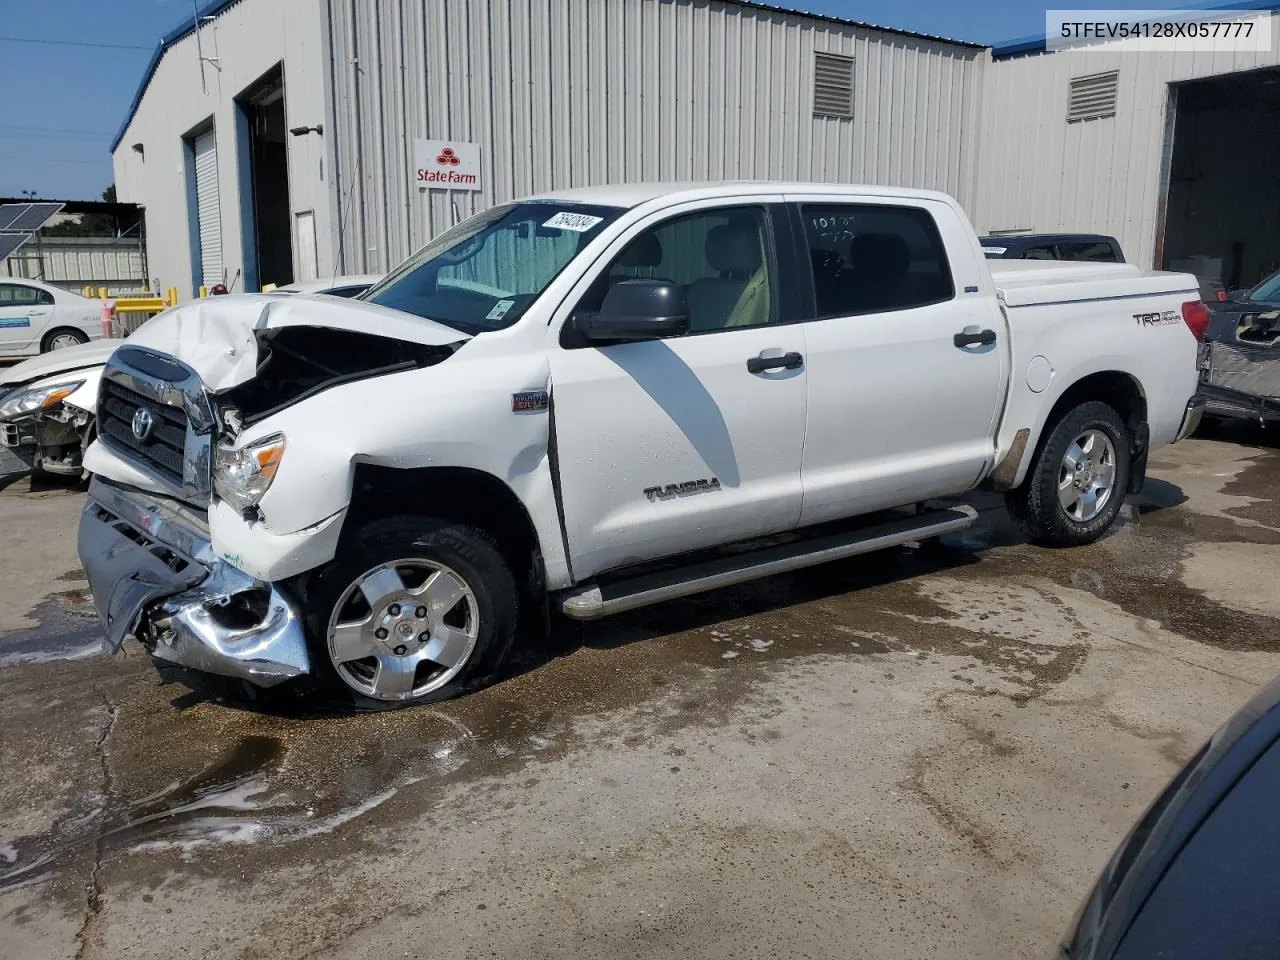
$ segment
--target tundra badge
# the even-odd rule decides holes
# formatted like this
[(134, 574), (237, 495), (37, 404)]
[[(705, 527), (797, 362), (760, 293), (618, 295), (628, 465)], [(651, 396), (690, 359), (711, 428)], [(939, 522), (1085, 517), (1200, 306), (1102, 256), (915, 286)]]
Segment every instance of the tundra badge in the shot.
[(643, 493), (652, 502), (669, 499), (690, 494), (715, 491), (721, 489), (720, 481), (713, 477), (708, 479), (700, 479), (652, 487), (644, 489)]

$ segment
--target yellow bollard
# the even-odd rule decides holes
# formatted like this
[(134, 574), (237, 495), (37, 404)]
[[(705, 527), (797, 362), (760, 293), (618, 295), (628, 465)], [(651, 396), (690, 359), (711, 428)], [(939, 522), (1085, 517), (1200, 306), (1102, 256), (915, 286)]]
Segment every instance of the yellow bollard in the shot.
[(176, 306), (178, 301), (178, 291), (176, 287), (170, 287), (167, 291), (166, 301), (168, 306), (171, 307)]
[(206, 298), (208, 295), (208, 288), (202, 284), (198, 289), (198, 296), (201, 298)]
[(107, 287), (98, 287), (98, 299), (103, 300), (108, 299)]

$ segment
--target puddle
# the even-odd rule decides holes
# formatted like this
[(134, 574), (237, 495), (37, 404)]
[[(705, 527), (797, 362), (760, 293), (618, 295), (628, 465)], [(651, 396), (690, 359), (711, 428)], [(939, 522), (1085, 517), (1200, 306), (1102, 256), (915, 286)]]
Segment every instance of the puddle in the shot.
[(39, 622), (39, 626), (0, 636), (0, 668), (23, 664), (81, 660), (104, 655), (102, 630), (90, 596), (83, 590), (73, 589), (52, 595), (34, 608), (27, 616)]
[[(1184, 559), (1196, 541), (1280, 543), (1276, 532), (1192, 512), (1176, 487), (1166, 483), (1126, 506), (1122, 524), (1093, 547), (1056, 551), (1027, 546), (993, 499), (975, 528), (918, 549), (895, 549), (661, 605), (589, 625), (558, 622), (550, 643), (521, 651), (511, 678), (494, 687), (438, 707), (337, 716), (319, 714), (310, 702), (284, 694), (238, 710), (197, 695), (185, 709), (125, 707), (105, 747), (114, 775), (109, 797), (88, 800), (45, 834), (14, 839), (0, 847), (0, 891), (56, 875), (81, 895), (82, 871), (63, 868), (74, 861), (156, 851), (198, 856), (212, 845), (240, 846), (266, 857), (272, 847), (325, 836), (329, 854), (340, 849), (342, 828), (361, 819), (424, 814), (449, 786), (461, 781), (505, 776), (594, 743), (589, 733), (622, 707), (640, 707), (641, 720), (611, 733), (628, 745), (689, 725), (712, 726), (752, 696), (767, 707), (770, 666), (818, 653), (861, 658), (902, 651), (919, 660), (940, 655), (964, 657), (957, 680), (1025, 702), (1060, 684), (1088, 654), (1088, 632), (1053, 611), (1061, 636), (1047, 636), (999, 581), (1039, 578), (1089, 592), (1195, 640), (1243, 649), (1279, 649), (1276, 620), (1216, 605), (1182, 583)], [(93, 656), (99, 638), (91, 606), (65, 594), (37, 607), (41, 628), (0, 638), (0, 664)], [(957, 607), (970, 587), (987, 598), (985, 606)], [(1044, 601), (1057, 601), (1040, 581)]]

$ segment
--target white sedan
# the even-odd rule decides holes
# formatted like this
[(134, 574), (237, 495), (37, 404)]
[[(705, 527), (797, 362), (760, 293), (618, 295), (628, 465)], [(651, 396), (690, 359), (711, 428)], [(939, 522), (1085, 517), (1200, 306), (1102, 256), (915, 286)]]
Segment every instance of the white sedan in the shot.
[[(100, 340), (100, 324), (96, 317), (92, 337), (99, 342), (86, 344), (87, 336), (66, 344), (56, 343), (49, 348), (71, 347), (52, 356), (35, 357), (0, 371), (0, 474), (15, 469), (18, 461), (38, 473), (80, 477), (82, 455), (93, 437), (98, 387), (103, 368), (112, 351), (124, 340), (116, 339)], [(347, 298), (358, 296), (379, 280), (382, 274), (335, 276), (326, 281), (302, 282), (275, 289), (274, 294), (295, 295), (323, 294)], [(6, 464), (4, 447), (18, 458)], [(39, 283), (35, 285), (57, 293), (66, 293)], [(70, 295), (95, 308), (96, 302)], [(0, 279), (0, 290), (7, 284), (20, 282)]]
[(16, 278), (0, 278), (0, 356), (19, 356), (43, 353), (101, 338), (101, 316), (99, 302), (39, 281)]

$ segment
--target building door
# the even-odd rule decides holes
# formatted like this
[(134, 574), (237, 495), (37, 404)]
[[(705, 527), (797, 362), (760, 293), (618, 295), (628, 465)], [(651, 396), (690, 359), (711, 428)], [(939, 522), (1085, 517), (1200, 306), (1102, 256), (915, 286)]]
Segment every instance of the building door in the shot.
[(196, 272), (200, 284), (209, 287), (224, 282), (220, 212), (220, 198), (215, 131), (211, 129), (193, 138), (195, 202), (198, 236), (198, 264)]
[[(249, 162), (247, 171), (242, 158), (240, 187), (244, 241), (245, 290), (255, 290), (266, 284), (286, 285), (297, 279), (314, 279), (304, 268), (301, 277), (295, 276), (293, 228), (289, 185), (285, 88), (282, 67), (276, 66), (236, 99), (240, 120), (237, 150)], [(298, 258), (305, 265), (306, 252)], [(243, 182), (246, 171), (250, 182)]]

